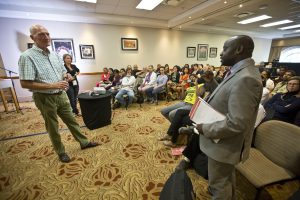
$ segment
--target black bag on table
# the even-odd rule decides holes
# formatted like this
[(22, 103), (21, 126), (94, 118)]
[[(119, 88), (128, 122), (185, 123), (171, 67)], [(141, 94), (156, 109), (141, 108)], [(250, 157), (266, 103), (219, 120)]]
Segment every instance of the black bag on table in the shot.
[(193, 189), (192, 183), (186, 172), (183, 170), (175, 170), (177, 171), (173, 172), (166, 182), (160, 194), (160, 200), (195, 200), (196, 196)]

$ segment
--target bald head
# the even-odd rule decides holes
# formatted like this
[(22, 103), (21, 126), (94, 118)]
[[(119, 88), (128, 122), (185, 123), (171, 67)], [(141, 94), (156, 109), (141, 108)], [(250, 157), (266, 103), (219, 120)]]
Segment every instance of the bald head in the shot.
[(37, 25), (32, 25), (30, 28), (30, 35), (35, 35), (38, 31), (39, 33), (39, 30), (43, 29), (47, 29), (41, 25), (35, 24)]
[(30, 36), (33, 41), (34, 41), (36, 46), (44, 50), (47, 50), (47, 48), (50, 44), (50, 35), (47, 29), (41, 25), (34, 25), (30, 27)]
[(251, 58), (252, 57), (252, 53), (254, 49), (254, 43), (251, 37), (250, 37), (246, 35), (238, 35), (240, 36), (235, 36), (229, 39), (225, 42), (223, 47), (223, 51), (220, 56), (221, 56), (221, 61), (222, 65), (228, 66), (232, 66), (236, 63), (247, 58)]

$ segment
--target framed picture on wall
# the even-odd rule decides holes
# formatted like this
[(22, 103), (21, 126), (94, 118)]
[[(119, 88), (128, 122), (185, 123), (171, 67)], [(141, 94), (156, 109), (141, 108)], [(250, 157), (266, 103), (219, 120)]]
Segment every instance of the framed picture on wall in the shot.
[(187, 58), (194, 58), (196, 54), (196, 47), (187, 47)]
[(52, 44), (52, 48), (56, 53), (62, 57), (63, 57), (64, 54), (70, 54), (72, 57), (73, 62), (75, 62), (76, 61), (75, 56), (73, 41), (73, 39), (58, 39), (54, 38), (51, 40)]
[(202, 61), (206, 61), (208, 58), (208, 44), (198, 44), (197, 55), (197, 60)]
[(138, 50), (138, 39), (136, 38), (121, 38), (121, 46), (122, 50)]
[(82, 59), (95, 59), (94, 48), (94, 46), (92, 45), (79, 45), (80, 49), (81, 60)]
[(213, 58), (217, 57), (217, 48), (213, 47), (211, 47), (209, 53), (209, 58)]

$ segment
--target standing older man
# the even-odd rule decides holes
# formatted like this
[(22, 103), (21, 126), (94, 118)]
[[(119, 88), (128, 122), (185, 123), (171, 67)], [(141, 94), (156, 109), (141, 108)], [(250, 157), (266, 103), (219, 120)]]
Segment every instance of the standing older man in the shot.
[[(262, 95), (262, 84), (259, 71), (254, 65), (254, 60), (251, 59), (254, 46), (253, 40), (249, 36), (242, 35), (233, 37), (226, 41), (223, 47), (223, 51), (220, 56), (222, 65), (228, 66), (232, 66), (231, 70), (222, 83), (217, 87), (208, 100), (208, 103), (215, 109), (227, 117), (222, 121), (205, 124), (198, 124), (197, 128), (200, 134), (200, 148), (208, 157), (208, 166), (209, 190), (212, 194), (214, 200), (224, 200), (235, 199), (235, 165), (248, 158), (255, 122), (260, 100)], [(217, 144), (213, 139), (220, 139)]]
[(74, 117), (68, 98), (65, 92), (69, 86), (68, 81), (71, 77), (67, 72), (61, 60), (57, 54), (49, 51), (47, 47), (50, 45), (50, 36), (47, 29), (40, 25), (33, 25), (30, 29), (30, 36), (34, 43), (33, 47), (27, 50), (20, 56), (19, 63), (19, 70), (21, 86), (30, 90), (33, 92), (33, 98), (38, 109), (40, 110), (45, 122), (46, 129), (48, 132), (54, 149), (62, 162), (70, 162), (70, 158), (65, 152), (58, 129), (58, 122), (57, 115), (61, 118), (68, 127), (75, 139), (80, 143), (81, 149), (84, 149), (97, 146), (98, 143), (88, 141), (86, 137), (81, 133), (80, 128)]

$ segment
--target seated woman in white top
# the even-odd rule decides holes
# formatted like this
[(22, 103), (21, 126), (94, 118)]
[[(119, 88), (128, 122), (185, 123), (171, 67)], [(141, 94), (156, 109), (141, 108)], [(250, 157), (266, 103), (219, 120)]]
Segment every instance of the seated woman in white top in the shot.
[(132, 70), (131, 68), (127, 68), (126, 71), (126, 76), (123, 77), (121, 81), (121, 88), (118, 92), (115, 98), (116, 99), (116, 103), (115, 101), (113, 108), (114, 109), (120, 106), (118, 105), (120, 104), (124, 106), (126, 105), (125, 98), (124, 100), (124, 95), (127, 94), (129, 99), (129, 103), (127, 104), (131, 104), (133, 100), (134, 97), (133, 86), (135, 82), (135, 78), (132, 74)]
[(151, 87), (153, 87), (155, 85), (157, 76), (155, 72), (153, 70), (153, 65), (149, 65), (148, 68), (148, 73), (146, 75), (144, 80), (142, 84), (138, 89), (139, 92), (144, 93), (145, 93), (145, 91)]
[(165, 76), (165, 71), (164, 67), (161, 67), (160, 69), (160, 73), (157, 78), (156, 81), (155, 85), (153, 87), (149, 87), (145, 92), (147, 96), (147, 99), (153, 103), (157, 103), (157, 97), (158, 93), (159, 93), (165, 89), (168, 78), (166, 74)]
[(263, 104), (269, 99), (269, 95), (272, 91), (273, 90), (275, 85), (274, 86), (274, 81), (270, 79), (270, 72), (267, 70), (265, 70), (261, 72), (261, 75), (263, 87), (263, 92), (261, 100), (261, 104)]

